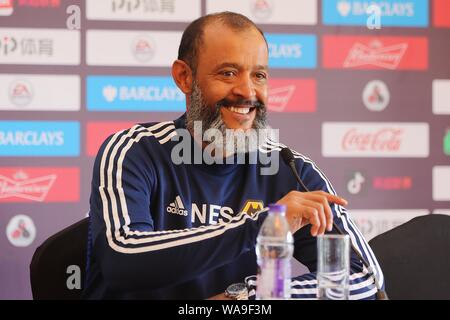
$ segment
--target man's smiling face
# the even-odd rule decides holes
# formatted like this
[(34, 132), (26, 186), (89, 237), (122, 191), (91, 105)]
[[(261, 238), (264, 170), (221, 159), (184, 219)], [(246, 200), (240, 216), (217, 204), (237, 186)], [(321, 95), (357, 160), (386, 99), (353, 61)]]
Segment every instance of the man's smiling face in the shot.
[(198, 62), (193, 85), (198, 85), (204, 105), (205, 113), (215, 112), (218, 107), (221, 118), (226, 127), (230, 129), (241, 129), (246, 130), (252, 128), (259, 108), (264, 108), (267, 103), (268, 61), (268, 52), (266, 43), (262, 35), (254, 28), (247, 28), (243, 30), (234, 30), (227, 26), (220, 23), (212, 23), (205, 27), (198, 55)]

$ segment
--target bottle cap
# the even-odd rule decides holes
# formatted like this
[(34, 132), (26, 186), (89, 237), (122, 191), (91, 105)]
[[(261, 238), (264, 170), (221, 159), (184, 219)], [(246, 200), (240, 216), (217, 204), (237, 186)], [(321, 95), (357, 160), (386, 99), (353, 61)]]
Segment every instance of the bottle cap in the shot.
[(278, 204), (269, 204), (268, 207), (270, 212), (278, 213), (282, 213), (286, 212), (286, 205)]

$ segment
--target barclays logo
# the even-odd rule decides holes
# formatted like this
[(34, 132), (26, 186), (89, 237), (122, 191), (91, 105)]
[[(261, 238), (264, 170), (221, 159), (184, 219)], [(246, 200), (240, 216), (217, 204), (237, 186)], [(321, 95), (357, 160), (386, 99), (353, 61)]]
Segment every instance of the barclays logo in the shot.
[(174, 111), (185, 111), (185, 99), (184, 95), (178, 88), (170, 77), (125, 77), (92, 76), (87, 76), (87, 109), (91, 111), (157, 111), (161, 112)]
[(317, 64), (317, 40), (315, 35), (287, 34), (266, 34), (266, 38), (268, 43), (269, 53), (269, 67), (274, 68), (315, 68)]
[(80, 127), (78, 122), (34, 121), (0, 121), (0, 156), (78, 156), (80, 147)]
[(322, 11), (323, 23), (326, 25), (357, 25), (366, 26), (368, 19), (371, 15), (371, 8), (374, 6), (379, 9), (380, 19), (380, 27), (427, 27), (429, 23), (429, 2), (426, 0), (381, 0), (374, 1), (352, 0), (328, 0), (322, 2)]

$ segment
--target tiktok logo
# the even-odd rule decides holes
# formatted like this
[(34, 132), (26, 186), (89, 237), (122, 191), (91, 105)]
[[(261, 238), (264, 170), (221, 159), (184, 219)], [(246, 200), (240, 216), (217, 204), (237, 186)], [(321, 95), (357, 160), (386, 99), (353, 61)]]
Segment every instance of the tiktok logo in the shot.
[(362, 189), (363, 183), (365, 182), (365, 178), (362, 174), (361, 172), (355, 172), (353, 177), (351, 178), (347, 184), (347, 189), (350, 194), (354, 194), (355, 195), (360, 193)]

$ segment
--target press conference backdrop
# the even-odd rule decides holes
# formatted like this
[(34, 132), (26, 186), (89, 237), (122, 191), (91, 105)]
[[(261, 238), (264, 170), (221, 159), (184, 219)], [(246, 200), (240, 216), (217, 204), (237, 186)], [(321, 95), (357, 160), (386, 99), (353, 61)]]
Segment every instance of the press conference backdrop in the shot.
[[(279, 128), (282, 142), (315, 160), (328, 176), (338, 193), (349, 200), (352, 216), (368, 239), (419, 215), (450, 212), (450, 0), (385, 0), (381, 1), (343, 0), (82, 0), (0, 0), (0, 298), (30, 299), (29, 264), (34, 250), (49, 236), (86, 216), (88, 210), (92, 166), (98, 147), (109, 134), (140, 122), (173, 120), (185, 111), (185, 99), (170, 77), (170, 66), (176, 55), (182, 32), (189, 22), (206, 13), (226, 10), (240, 12), (257, 22), (266, 34), (269, 46), (270, 83), (269, 118), (272, 127)], [(368, 5), (378, 4), (374, 11)]]

